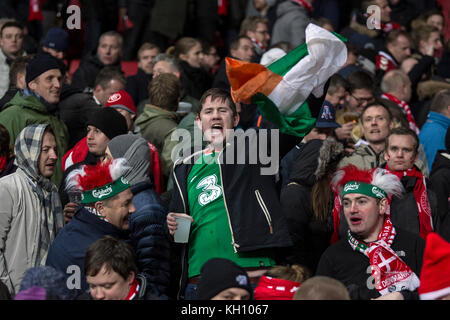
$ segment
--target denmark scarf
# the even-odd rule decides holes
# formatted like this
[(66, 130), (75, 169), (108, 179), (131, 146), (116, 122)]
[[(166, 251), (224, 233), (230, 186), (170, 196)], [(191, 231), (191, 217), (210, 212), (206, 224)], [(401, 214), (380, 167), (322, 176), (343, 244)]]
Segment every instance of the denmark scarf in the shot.
[(356, 239), (348, 229), (347, 238), (349, 243), (353, 250), (360, 252), (369, 258), (370, 262), (372, 275), (375, 280), (375, 287), (381, 295), (396, 291), (408, 290), (413, 291), (419, 287), (420, 281), (416, 274), (411, 270), (405, 262), (400, 259), (400, 258), (391, 247), (396, 235), (396, 231), (388, 216), (384, 222), (383, 228), (378, 236), (377, 241), (368, 244), (363, 241)]
[(404, 176), (413, 177), (417, 177), (416, 183), (413, 190), (418, 210), (419, 220), (419, 225), (420, 235), (424, 240), (428, 234), (433, 231), (432, 218), (431, 214), (431, 210), (428, 199), (425, 178), (420, 171), (414, 166), (408, 170), (402, 171), (391, 171), (386, 164), (386, 169), (390, 173), (394, 174), (400, 179)]

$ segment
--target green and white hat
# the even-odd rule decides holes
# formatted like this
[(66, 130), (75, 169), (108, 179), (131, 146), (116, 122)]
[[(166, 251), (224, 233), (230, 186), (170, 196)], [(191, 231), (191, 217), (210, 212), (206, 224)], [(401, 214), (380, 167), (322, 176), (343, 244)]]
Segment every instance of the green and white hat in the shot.
[(110, 198), (116, 195), (129, 188), (130, 187), (129, 183), (123, 176), (113, 182), (97, 188), (91, 190), (83, 191), (81, 199), (81, 203), (85, 204), (92, 203)]
[(381, 168), (377, 168), (369, 170), (361, 170), (353, 165), (349, 165), (337, 171), (333, 176), (331, 183), (332, 189), (341, 194), (342, 197), (348, 194), (356, 193), (361, 194), (378, 199), (388, 198), (393, 195), (400, 196), (405, 191), (399, 178), (386, 170)]
[(122, 192), (130, 187), (129, 181), (125, 178), (125, 175), (129, 169), (126, 159), (122, 158), (117, 158), (119, 159), (105, 161), (94, 165), (84, 165), (79, 168), (72, 171), (66, 178), (66, 190), (77, 190), (81, 192), (81, 204), (90, 204), (110, 198)]
[(387, 195), (385, 191), (378, 187), (374, 185), (367, 183), (356, 181), (350, 181), (344, 185), (342, 193), (342, 196), (352, 193), (357, 193), (367, 195), (367, 196), (379, 199), (387, 198)]

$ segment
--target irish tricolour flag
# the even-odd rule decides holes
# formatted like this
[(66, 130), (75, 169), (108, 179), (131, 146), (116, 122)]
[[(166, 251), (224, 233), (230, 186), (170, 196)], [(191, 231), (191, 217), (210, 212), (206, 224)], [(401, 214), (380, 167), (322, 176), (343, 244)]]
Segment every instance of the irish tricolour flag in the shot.
[(306, 42), (271, 64), (267, 67), (260, 64), (245, 62), (226, 57), (227, 74), (231, 87), (231, 94), (235, 102), (256, 103), (263, 117), (277, 126), (282, 132), (302, 137), (312, 129), (316, 119), (312, 117), (306, 100), (311, 93), (318, 97), (322, 96), (324, 86), (327, 80), (343, 66), (347, 57), (347, 52), (343, 37), (341, 37), (313, 24), (308, 24), (306, 31)]

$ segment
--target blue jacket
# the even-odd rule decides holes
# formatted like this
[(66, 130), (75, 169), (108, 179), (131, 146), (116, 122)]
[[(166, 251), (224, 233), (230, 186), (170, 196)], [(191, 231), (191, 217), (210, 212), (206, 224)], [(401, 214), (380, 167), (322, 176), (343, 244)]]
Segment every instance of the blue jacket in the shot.
[(428, 163), (428, 168), (431, 172), (432, 165), (435, 157), (438, 150), (446, 149), (445, 146), (445, 138), (448, 127), (450, 127), (450, 118), (442, 114), (436, 112), (430, 111), (427, 120), (421, 129), (419, 136), (420, 143), (423, 145), (426, 155)]
[(128, 232), (122, 230), (108, 222), (102, 220), (90, 212), (82, 206), (79, 206), (72, 220), (60, 231), (50, 247), (47, 258), (46, 265), (61, 271), (69, 277), (68, 281), (71, 283), (70, 279), (72, 274), (75, 274), (73, 270), (67, 268), (70, 266), (79, 266), (81, 279), (80, 278), (81, 290), (86, 291), (89, 287), (86, 281), (86, 277), (84, 271), (84, 259), (86, 251), (91, 244), (103, 236), (108, 235), (118, 238), (124, 239), (128, 239)]
[(142, 182), (130, 187), (133, 194), (133, 201), (136, 211), (131, 215), (130, 222), (130, 238), (132, 246), (134, 247), (138, 264), (138, 270), (146, 277), (148, 290), (150, 290), (152, 295), (161, 299), (167, 298), (170, 276), (170, 269), (169, 265), (170, 253), (170, 242), (166, 232), (166, 223), (167, 209), (163, 206), (159, 197), (152, 187), (151, 183), (146, 182)]
[(133, 193), (133, 200), (136, 210), (130, 217), (130, 226), (128, 231), (119, 229), (110, 223), (103, 221), (80, 205), (72, 219), (60, 232), (52, 244), (49, 251), (46, 264), (60, 270), (70, 276), (72, 272), (68, 272), (68, 267), (72, 265), (79, 266), (81, 273), (81, 288), (84, 292), (89, 288), (85, 278), (84, 269), (84, 259), (86, 251), (91, 244), (103, 236), (108, 235), (124, 240), (132, 246), (136, 255), (138, 271), (147, 278), (147, 289), (153, 297), (166, 300), (170, 274), (169, 266), (170, 250), (170, 243), (167, 237), (165, 222), (167, 211), (163, 206), (158, 196), (152, 187), (151, 183), (142, 182), (130, 188)]

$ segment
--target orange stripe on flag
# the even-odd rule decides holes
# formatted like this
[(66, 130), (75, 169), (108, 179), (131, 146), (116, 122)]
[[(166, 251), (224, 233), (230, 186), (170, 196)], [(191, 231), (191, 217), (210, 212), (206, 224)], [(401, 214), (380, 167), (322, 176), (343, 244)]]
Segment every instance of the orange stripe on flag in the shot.
[(226, 57), (226, 71), (231, 87), (231, 94), (234, 102), (239, 102), (250, 103), (250, 100), (253, 95), (259, 92), (267, 96), (268, 96), (283, 78), (279, 75), (272, 72), (262, 65), (255, 63), (250, 63)]

